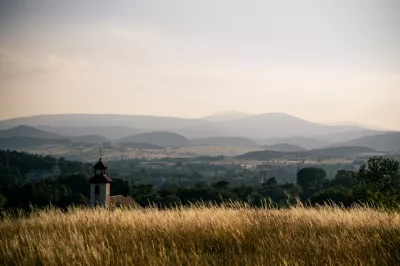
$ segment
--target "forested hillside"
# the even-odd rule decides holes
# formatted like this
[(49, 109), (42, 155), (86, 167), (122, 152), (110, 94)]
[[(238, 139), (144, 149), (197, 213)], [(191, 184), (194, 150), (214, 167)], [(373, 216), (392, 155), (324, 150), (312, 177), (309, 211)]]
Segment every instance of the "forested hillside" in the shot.
[[(52, 157), (29, 154), (22, 152), (0, 150), (0, 186), (7, 187), (14, 185), (21, 185), (28, 181), (26, 179), (26, 174), (32, 171), (37, 171), (41, 170), (46, 171), (50, 171), (56, 164), (56, 159)], [(73, 174), (89, 174), (91, 171), (91, 165), (77, 162), (68, 161), (62, 158), (57, 161), (61, 172), (66, 175)]]

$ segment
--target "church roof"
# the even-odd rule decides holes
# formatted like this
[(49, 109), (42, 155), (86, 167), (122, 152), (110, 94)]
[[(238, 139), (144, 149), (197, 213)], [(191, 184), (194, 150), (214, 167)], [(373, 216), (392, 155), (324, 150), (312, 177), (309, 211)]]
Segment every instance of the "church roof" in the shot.
[(106, 175), (96, 175), (89, 179), (90, 184), (91, 183), (111, 183), (112, 181), (112, 179)]
[(108, 166), (102, 162), (102, 158), (100, 158), (99, 162), (94, 165), (93, 168), (96, 169), (103, 169), (103, 170), (108, 168)]
[(110, 203), (111, 205), (120, 206), (129, 206), (134, 207), (141, 208), (140, 204), (139, 204), (133, 199), (129, 196), (120, 195), (116, 195), (114, 196), (110, 196)]

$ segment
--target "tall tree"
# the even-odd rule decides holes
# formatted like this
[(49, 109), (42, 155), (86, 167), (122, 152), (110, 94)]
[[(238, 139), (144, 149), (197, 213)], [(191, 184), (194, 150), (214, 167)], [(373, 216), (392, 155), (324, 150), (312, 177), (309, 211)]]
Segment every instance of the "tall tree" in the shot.
[(363, 165), (355, 176), (355, 182), (354, 195), (357, 200), (364, 202), (378, 204), (388, 207), (396, 207), (400, 202), (400, 162), (392, 159), (380, 157), (373, 157), (368, 160), (367, 165)]
[(305, 197), (309, 197), (310, 196), (314, 193), (323, 188), (323, 185), (326, 180), (327, 175), (324, 169), (312, 167), (308, 167), (310, 168), (304, 168), (300, 170), (297, 174), (297, 183), (302, 189)]
[(341, 171), (338, 171), (334, 179), (330, 182), (330, 186), (339, 186), (347, 188), (353, 188), (354, 184), (354, 178), (355, 172), (351, 171), (343, 170), (339, 170)]

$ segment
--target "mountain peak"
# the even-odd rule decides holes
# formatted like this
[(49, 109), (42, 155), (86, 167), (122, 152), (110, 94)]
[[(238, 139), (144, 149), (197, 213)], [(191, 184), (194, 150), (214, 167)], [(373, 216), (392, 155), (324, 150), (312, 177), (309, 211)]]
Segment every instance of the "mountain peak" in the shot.
[(204, 117), (203, 118), (203, 119), (211, 122), (225, 122), (240, 119), (248, 117), (253, 115), (251, 115), (240, 111), (234, 110), (226, 110)]

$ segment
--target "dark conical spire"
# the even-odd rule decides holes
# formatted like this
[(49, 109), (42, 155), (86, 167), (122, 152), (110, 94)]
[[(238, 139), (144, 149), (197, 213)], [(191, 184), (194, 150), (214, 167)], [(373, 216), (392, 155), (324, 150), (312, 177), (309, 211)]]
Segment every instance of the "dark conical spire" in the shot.
[(102, 158), (100, 158), (98, 162), (95, 164), (93, 168), (96, 170), (105, 170), (109, 167), (107, 165), (103, 163)]
[(102, 158), (100, 158), (100, 160), (93, 166), (94, 170), (94, 176), (89, 180), (91, 184), (92, 183), (109, 183), (112, 181), (107, 175), (107, 171), (106, 171), (108, 167), (107, 165), (103, 163)]

